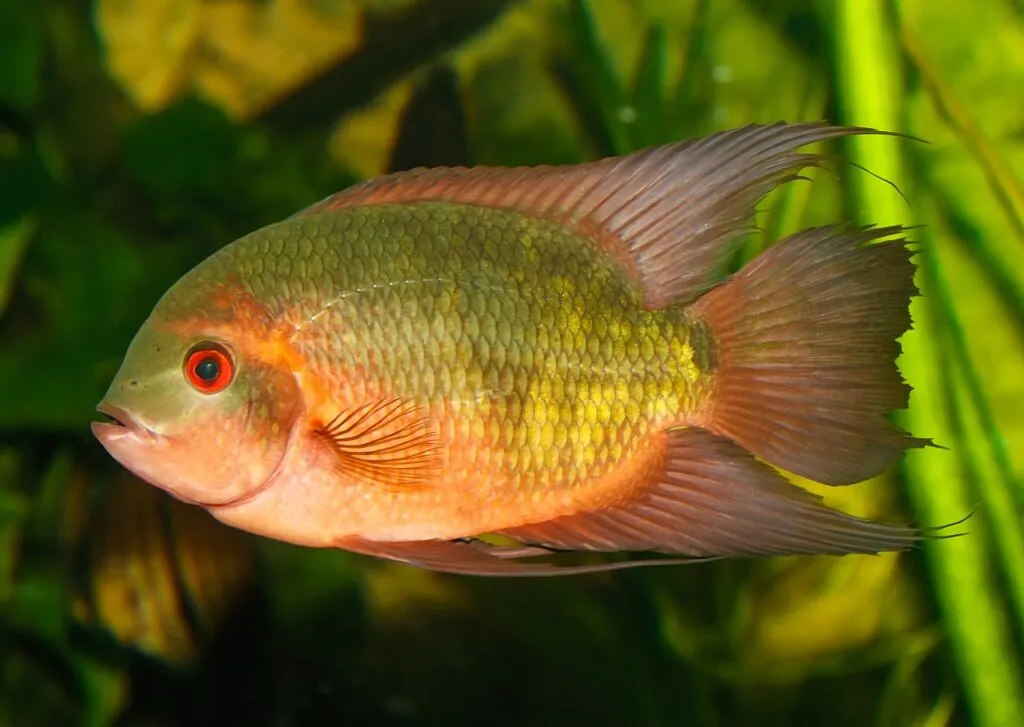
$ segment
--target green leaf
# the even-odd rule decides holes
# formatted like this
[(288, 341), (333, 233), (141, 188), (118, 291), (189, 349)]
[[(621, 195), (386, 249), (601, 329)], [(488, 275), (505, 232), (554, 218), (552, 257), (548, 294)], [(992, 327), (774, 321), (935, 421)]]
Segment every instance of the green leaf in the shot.
[(12, 294), (20, 262), (35, 229), (35, 219), (31, 217), (26, 217), (0, 230), (0, 316), (1, 318)]
[(40, 149), (35, 145), (16, 142), (13, 155), (0, 156), (0, 226), (5, 226), (21, 219), (28, 213), (34, 211), (50, 199), (54, 188), (52, 177)]
[(0, 106), (8, 106), (20, 112), (30, 111), (37, 101), (40, 91), (40, 74), (42, 51), (42, 28), (39, 15), (41, 3), (9, 1), (0, 3), (0, 80)]
[[(936, 290), (935, 303), (954, 376), (952, 411), (964, 422), (960, 440), (977, 476), (971, 478), (987, 531), (1017, 634), (1024, 633), (1024, 488), (1018, 474), (1024, 466), (1024, 392), (1020, 385), (1020, 372), (1024, 359), (1024, 276), (1018, 263), (1020, 246), (1024, 241), (1024, 189), (1017, 171), (1024, 160), (1019, 115), (985, 91), (998, 85), (1008, 88), (1024, 83), (1024, 62), (1014, 50), (1024, 39), (1024, 25), (1015, 9), (1006, 2), (987, 3), (976, 12), (954, 7), (933, 8), (917, 1), (902, 4), (900, 39), (918, 88), (910, 108), (913, 134), (935, 139), (935, 154), (916, 154), (923, 184), (933, 201), (933, 228), (939, 241), (926, 281)], [(989, 52), (974, 55), (954, 27), (984, 34)]]
[(29, 510), (29, 504), (26, 497), (15, 487), (21, 464), (21, 458), (18, 451), (9, 447), (0, 447), (0, 608), (12, 596), (15, 579), (18, 548), (20, 544), (24, 519)]
[(5, 387), (4, 404), (0, 409), (0, 430), (40, 428), (83, 433), (94, 416), (94, 409), (118, 367), (126, 347), (160, 295), (184, 272), (193, 253), (185, 244), (142, 247), (92, 217), (88, 211), (70, 204), (46, 218), (24, 260), (21, 284), (26, 308), (0, 348), (0, 382), (32, 382), (32, 386)]
[[(916, 331), (904, 337), (903, 369), (916, 390), (904, 419), (907, 427), (952, 448), (950, 453), (916, 452), (907, 456), (908, 491), (920, 523), (937, 524), (962, 518), (980, 498), (983, 508), (981, 522), (969, 523), (967, 537), (930, 543), (925, 547), (935, 589), (974, 723), (983, 727), (1008, 727), (1024, 723), (1024, 672), (1019, 657), (1019, 637), (1024, 620), (1008, 611), (1002, 583), (1024, 583), (1019, 513), (1014, 502), (1014, 481), (1003, 437), (967, 351), (972, 348), (954, 303), (954, 291), (971, 291), (965, 280), (954, 288), (946, 279), (964, 279), (964, 269), (947, 263), (946, 242), (932, 231), (941, 228), (941, 218), (927, 201), (928, 175), (912, 175), (894, 139), (851, 138), (852, 159), (891, 181), (920, 202), (913, 213), (895, 195), (864, 177), (855, 179), (852, 198), (862, 219), (881, 224), (927, 222), (932, 224), (914, 235), (925, 243), (920, 257), (923, 298), (912, 305)], [(841, 93), (839, 99), (844, 121), (931, 138), (921, 127), (922, 115), (911, 114), (911, 125), (901, 113), (907, 93), (900, 75), (900, 49), (886, 1), (847, 0), (836, 5), (836, 54)], [(962, 8), (962, 21), (978, 25), (975, 11)], [(1020, 370), (1019, 352), (1004, 351), (1016, 371)], [(934, 168), (943, 161), (934, 153), (920, 163)], [(949, 178), (950, 189), (961, 187), (969, 177)], [(1008, 594), (1011, 602), (1019, 602), (1022, 591), (1014, 586)], [(990, 161), (975, 148), (975, 163)], [(997, 197), (1013, 198), (1013, 191), (1005, 188)], [(1002, 575), (992, 570), (993, 559), (1005, 570)], [(964, 36), (964, 26), (956, 26), (955, 33)], [(945, 154), (963, 152), (947, 146)], [(959, 131), (972, 127), (961, 120)], [(1000, 185), (997, 174), (989, 180)]]
[(654, 24), (647, 32), (634, 83), (632, 107), (635, 117), (631, 126), (632, 147), (638, 149), (664, 142), (663, 132), (667, 76), (668, 52), (666, 29), (661, 24)]
[(712, 0), (698, 0), (694, 3), (693, 18), (686, 37), (683, 70), (668, 104), (666, 124), (670, 130), (669, 134), (684, 138), (694, 136), (697, 129), (705, 127), (713, 100), (712, 70), (709, 55), (708, 19)]
[(630, 105), (630, 98), (622, 81), (613, 56), (600, 37), (593, 7), (588, 0), (570, 0), (569, 7), (561, 22), (568, 44), (559, 79), (567, 96), (575, 106), (579, 115), (593, 136), (601, 156), (622, 155), (632, 150), (629, 128), (634, 113)]
[(229, 187), (230, 173), (239, 155), (240, 133), (222, 109), (194, 98), (187, 98), (143, 120), (126, 131), (123, 142), (123, 159), (128, 175), (154, 195), (174, 197), (225, 197)]

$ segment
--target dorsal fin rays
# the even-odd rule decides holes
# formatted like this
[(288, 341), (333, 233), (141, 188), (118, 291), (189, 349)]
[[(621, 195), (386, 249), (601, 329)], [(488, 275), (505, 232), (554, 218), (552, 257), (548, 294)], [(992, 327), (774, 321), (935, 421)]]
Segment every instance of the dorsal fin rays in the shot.
[(335, 194), (298, 213), (305, 216), (350, 207), (380, 204), (443, 201), (512, 210), (567, 227), (590, 239), (613, 258), (642, 289), (645, 306), (651, 309), (692, 301), (714, 284), (713, 276), (730, 251), (729, 243), (752, 225), (756, 204), (775, 187), (798, 177), (800, 169), (821, 164), (821, 155), (797, 151), (802, 146), (847, 135), (887, 133), (860, 127), (845, 127), (813, 122), (794, 124), (753, 125), (692, 140), (639, 151), (632, 154), (573, 166), (517, 168), (484, 167), (419, 169), (378, 177)]

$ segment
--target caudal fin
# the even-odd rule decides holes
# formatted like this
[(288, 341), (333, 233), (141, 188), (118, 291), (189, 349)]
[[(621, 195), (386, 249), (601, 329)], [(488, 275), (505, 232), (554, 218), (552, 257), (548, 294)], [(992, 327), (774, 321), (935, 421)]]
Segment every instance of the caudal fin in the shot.
[(886, 413), (907, 407), (910, 388), (902, 379), (894, 361), (901, 351), (897, 339), (910, 327), (909, 300), (917, 291), (913, 281), (915, 268), (900, 227), (850, 229), (827, 227), (807, 230), (784, 239), (751, 262), (725, 284), (709, 292), (695, 303), (691, 310), (711, 326), (717, 349), (716, 386), (705, 427), (733, 440), (764, 461), (815, 481), (832, 485), (850, 484), (878, 475), (894, 463), (905, 449), (930, 445), (928, 440), (910, 437), (887, 420)]

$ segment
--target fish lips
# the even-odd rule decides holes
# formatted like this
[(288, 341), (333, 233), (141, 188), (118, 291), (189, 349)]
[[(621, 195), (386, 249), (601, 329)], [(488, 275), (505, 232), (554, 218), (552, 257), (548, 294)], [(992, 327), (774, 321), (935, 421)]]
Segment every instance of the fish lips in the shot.
[(126, 409), (106, 402), (101, 402), (97, 407), (97, 411), (109, 417), (111, 421), (103, 422), (91, 422), (91, 428), (93, 433), (101, 443), (107, 446), (128, 437), (138, 441), (155, 443), (160, 439), (159, 434), (148, 427)]
[[(162, 490), (170, 491), (155, 478), (149, 476), (147, 462), (151, 462), (154, 449), (161, 448), (167, 445), (168, 441), (164, 436), (150, 428), (128, 410), (105, 401), (97, 405), (97, 411), (109, 417), (111, 421), (91, 423), (91, 429), (94, 435), (111, 456), (123, 466), (144, 481)], [(190, 504), (194, 504), (189, 500), (179, 497)]]

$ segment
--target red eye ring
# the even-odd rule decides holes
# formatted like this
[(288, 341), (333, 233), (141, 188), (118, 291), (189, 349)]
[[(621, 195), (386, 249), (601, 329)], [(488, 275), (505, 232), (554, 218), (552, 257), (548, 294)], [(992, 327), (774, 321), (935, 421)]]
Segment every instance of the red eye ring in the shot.
[(212, 342), (205, 342), (193, 347), (186, 356), (184, 369), (185, 377), (194, 388), (203, 394), (213, 394), (224, 390), (232, 381), (235, 369), (231, 354), (222, 346)]

